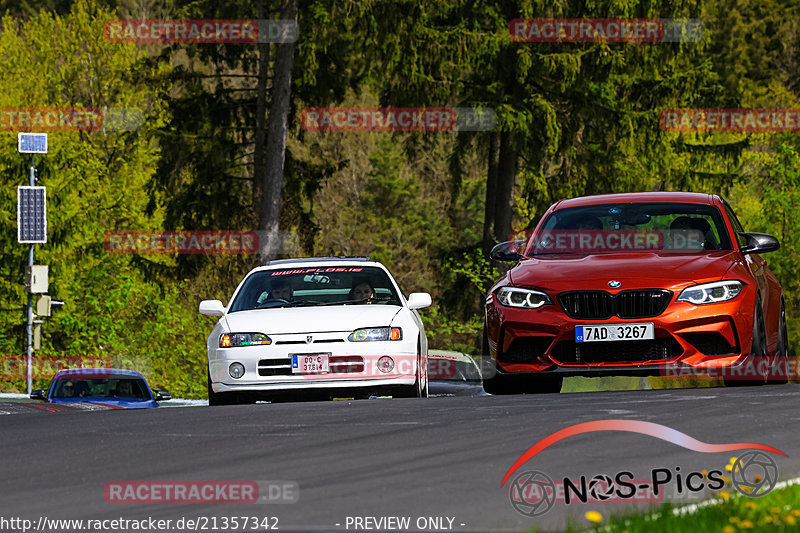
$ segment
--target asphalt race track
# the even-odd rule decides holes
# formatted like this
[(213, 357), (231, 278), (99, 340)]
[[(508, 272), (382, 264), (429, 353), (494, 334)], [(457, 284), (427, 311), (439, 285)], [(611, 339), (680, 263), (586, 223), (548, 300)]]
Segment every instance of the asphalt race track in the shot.
[[(728, 389), (714, 388), (549, 394), (540, 396), (448, 397), (421, 399), (393, 399), (157, 409), (140, 411), (47, 409), (45, 404), (1, 403), (3, 485), (0, 494), (0, 516), (30, 519), (36, 524), (39, 519), (170, 519), (232, 516), (277, 517), (278, 531), (390, 530), (397, 523), (368, 521), (364, 518), (409, 517), (409, 530), (496, 531), (563, 530), (568, 520), (581, 527), (588, 525), (583, 513), (595, 509), (605, 516), (631, 508), (632, 503), (556, 503), (547, 513), (533, 519), (516, 512), (500, 483), (507, 470), (530, 446), (552, 433), (576, 423), (606, 419), (642, 420), (664, 425), (710, 444), (749, 442), (765, 444), (783, 451), (788, 457), (774, 455), (781, 480), (797, 477), (800, 467), (800, 412), (800, 386), (786, 385)], [(654, 468), (684, 472), (723, 469), (735, 453), (700, 453), (648, 435), (608, 431), (571, 436), (547, 448), (519, 469), (542, 471), (554, 479), (588, 477), (628, 470), (639, 479), (649, 479)], [(124, 480), (242, 480), (296, 482), (300, 496), (294, 504), (108, 504), (103, 496), (105, 483)], [(679, 502), (692, 503), (716, 494), (679, 495)], [(673, 496), (677, 492), (673, 483), (661, 489)]]

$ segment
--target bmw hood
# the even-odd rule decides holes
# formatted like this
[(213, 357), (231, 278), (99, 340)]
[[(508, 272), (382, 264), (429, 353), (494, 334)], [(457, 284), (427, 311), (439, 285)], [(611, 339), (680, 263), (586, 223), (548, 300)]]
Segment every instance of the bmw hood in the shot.
[(718, 251), (706, 253), (683, 253), (665, 252), (581, 255), (577, 254), (560, 255), (546, 255), (523, 260), (508, 273), (513, 286), (532, 287), (557, 291), (580, 289), (607, 290), (611, 281), (620, 281), (619, 289), (652, 288), (685, 286), (697, 282), (719, 280), (737, 262), (737, 253), (730, 251)]
[(345, 306), (324, 306), (262, 309), (235, 312), (224, 316), (230, 332), (260, 332), (268, 335), (351, 331), (360, 328), (390, 326), (395, 316), (401, 311), (402, 307), (397, 306), (364, 304)]

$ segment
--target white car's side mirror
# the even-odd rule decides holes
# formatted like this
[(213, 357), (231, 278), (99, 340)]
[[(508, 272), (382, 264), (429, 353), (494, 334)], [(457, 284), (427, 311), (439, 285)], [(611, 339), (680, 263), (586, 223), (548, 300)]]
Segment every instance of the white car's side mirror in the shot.
[(429, 293), (411, 293), (408, 298), (408, 306), (410, 310), (419, 309), (429, 307), (432, 303), (431, 297)]
[(225, 311), (224, 306), (221, 301), (217, 300), (205, 300), (200, 302), (199, 307), (199, 313), (210, 316), (223, 316)]

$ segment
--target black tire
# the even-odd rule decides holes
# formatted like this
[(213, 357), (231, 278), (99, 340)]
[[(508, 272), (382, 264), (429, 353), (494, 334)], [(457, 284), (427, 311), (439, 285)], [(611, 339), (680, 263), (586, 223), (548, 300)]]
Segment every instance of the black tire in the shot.
[(396, 398), (428, 398), (428, 393), (427, 380), (423, 385), (422, 376), (422, 372), (421, 345), (418, 340), (418, 348), (415, 383), (410, 386), (404, 386), (398, 387), (398, 391), (391, 395)]
[(209, 406), (231, 405), (239, 403), (236, 393), (214, 393), (211, 383), (210, 371), (207, 376), (207, 386)]
[(421, 365), (422, 365), (421, 354), (419, 354), (417, 368), (415, 384), (415, 397), (420, 398), (428, 398), (428, 390), (427, 381), (423, 382), (422, 378)]
[[(754, 312), (753, 331), (750, 354), (745, 364), (757, 371), (763, 367), (764, 361), (769, 362), (769, 357), (766, 345), (766, 332), (764, 323), (764, 319), (760, 295), (758, 295)], [(725, 386), (729, 387), (742, 386), (758, 386), (767, 383), (768, 369), (767, 373), (754, 379), (748, 380), (737, 378), (732, 376), (723, 379)]]
[(773, 367), (778, 369), (778, 375), (785, 376), (780, 379), (768, 381), (768, 384), (788, 384), (789, 366), (788, 332), (787, 329), (784, 302), (782, 298), (780, 307), (778, 333), (779, 333), (778, 346), (776, 350)]

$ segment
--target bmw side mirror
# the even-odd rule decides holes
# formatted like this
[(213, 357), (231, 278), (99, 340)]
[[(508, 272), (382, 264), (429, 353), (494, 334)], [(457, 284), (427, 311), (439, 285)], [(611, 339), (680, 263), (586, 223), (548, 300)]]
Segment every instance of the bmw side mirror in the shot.
[(199, 313), (210, 316), (223, 316), (225, 311), (224, 306), (220, 300), (205, 300), (200, 302), (199, 307)]
[(524, 256), (519, 252), (523, 251), (526, 241), (521, 240), (500, 243), (493, 247), (490, 254), (491, 259), (500, 262), (515, 262), (520, 260)]
[(781, 247), (777, 238), (771, 235), (761, 233), (741, 232), (738, 234), (744, 236), (747, 240), (747, 246), (740, 247), (740, 251), (744, 254), (757, 253), (764, 253), (776, 251)]
[(30, 395), (30, 398), (36, 400), (46, 400), (45, 391), (41, 389), (32, 390), (32, 391)]

